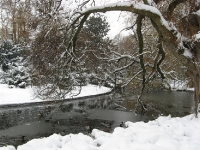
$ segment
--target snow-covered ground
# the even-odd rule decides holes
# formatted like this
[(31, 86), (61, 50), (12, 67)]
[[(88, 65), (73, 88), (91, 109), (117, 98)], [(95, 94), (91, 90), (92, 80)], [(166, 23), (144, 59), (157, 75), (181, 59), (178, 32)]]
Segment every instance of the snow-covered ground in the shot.
[[(77, 134), (70, 134), (63, 136), (58, 134), (54, 134), (48, 137), (44, 138), (34, 139), (24, 144), (17, 147), (11, 146), (0, 147), (0, 150), (148, 150), (200, 150), (200, 118), (195, 118), (193, 114), (185, 117), (179, 118), (164, 117), (160, 117), (153, 121), (147, 123), (141, 122), (131, 123), (133, 122), (126, 122), (124, 127), (119, 127), (115, 128), (113, 133), (108, 133), (95, 129), (94, 128), (90, 135), (85, 135), (81, 133)], [(21, 89), (17, 88), (9, 89), (7, 85), (0, 85), (0, 104), (23, 103), (41, 101), (43, 100), (38, 99), (34, 99), (30, 88), (25, 89)], [(93, 95), (103, 93), (110, 91), (109, 88), (95, 86), (93, 85), (89, 85), (84, 87), (83, 88), (81, 94), (78, 96), (82, 96)]]
[[(34, 102), (38, 102), (45, 101), (38, 98), (34, 98), (34, 93), (32, 88), (28, 87), (26, 89), (16, 88), (8, 88), (8, 85), (6, 84), (0, 84), (0, 105), (11, 104), (29, 103)], [(110, 91), (112, 89), (103, 86), (99, 87), (99, 86), (88, 84), (90, 85), (84, 86), (83, 86), (80, 94), (73, 97), (81, 97), (85, 96), (94, 95), (105, 93)], [(66, 98), (71, 98), (71, 93), (69, 93), (69, 95), (64, 98), (68, 99)], [(72, 91), (72, 93), (79, 93), (76, 91)]]
[[(71, 134), (63, 136), (56, 134), (54, 134), (46, 138), (34, 139), (30, 141), (23, 145), (18, 146), (16, 150), (200, 150), (200, 118), (195, 118), (194, 115), (190, 115), (182, 118), (171, 118), (170, 116), (166, 117), (160, 117), (153, 121), (147, 123), (141, 122), (134, 123), (130, 122), (126, 122), (124, 127), (116, 127), (113, 133), (107, 133), (93, 128), (91, 135), (85, 135), (81, 133), (77, 134)], [(1, 147), (0, 150), (15, 150), (14, 146), (8, 146), (6, 147)]]

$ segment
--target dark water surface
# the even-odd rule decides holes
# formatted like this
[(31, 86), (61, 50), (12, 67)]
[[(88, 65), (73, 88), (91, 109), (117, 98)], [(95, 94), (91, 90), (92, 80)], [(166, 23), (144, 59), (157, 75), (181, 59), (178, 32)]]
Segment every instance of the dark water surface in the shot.
[[(72, 133), (75, 134), (81, 132), (85, 134), (89, 134), (93, 128), (99, 129), (108, 132), (112, 132), (114, 128), (120, 126), (121, 122), (130, 121), (135, 122), (140, 121), (144, 121), (146, 122), (154, 119), (161, 115), (170, 115), (174, 117), (181, 117), (193, 113), (194, 105), (193, 97), (193, 93), (189, 92), (162, 91), (144, 94), (143, 99), (144, 104), (146, 105), (148, 110), (145, 114), (141, 111), (140, 107), (137, 107), (137, 96), (133, 96), (132, 92), (127, 92), (120, 94), (112, 94), (104, 96), (101, 96), (79, 100), (67, 101), (61, 104), (61, 102), (53, 104), (31, 105), (22, 106), (5, 108), (0, 108), (0, 147), (6, 145), (13, 145), (15, 146), (20, 145), (34, 138), (46, 137), (54, 133), (57, 133), (63, 135)], [(140, 115), (143, 113), (145, 115)]]
[[(193, 92), (175, 91), (159, 91), (155, 92), (149, 93), (144, 94), (142, 98), (145, 105), (146, 103), (148, 111), (145, 114), (146, 117), (155, 119), (159, 116), (162, 115), (166, 116), (170, 115), (173, 117), (182, 117), (186, 115), (190, 114), (194, 112), (194, 94)], [(137, 99), (130, 95), (128, 96), (127, 96), (125, 101), (123, 102), (126, 107), (130, 109), (132, 109), (136, 108), (137, 104), (132, 101), (133, 99)]]

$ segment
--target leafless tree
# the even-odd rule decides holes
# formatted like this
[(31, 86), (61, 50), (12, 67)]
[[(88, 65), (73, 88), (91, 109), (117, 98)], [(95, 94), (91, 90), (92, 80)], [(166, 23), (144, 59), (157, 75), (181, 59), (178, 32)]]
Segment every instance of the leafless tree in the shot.
[[(114, 59), (120, 59), (124, 57), (131, 59), (140, 64), (141, 70), (136, 73), (132, 78), (141, 77), (142, 86), (141, 93), (138, 99), (140, 101), (141, 94), (142, 94), (146, 84), (156, 73), (164, 80), (165, 76), (160, 66), (165, 58), (165, 50), (170, 52), (187, 68), (187, 72), (189, 76), (192, 80), (194, 84), (195, 90), (195, 111), (196, 117), (198, 114), (198, 105), (200, 101), (200, 65), (199, 67), (200, 51), (199, 29), (200, 24), (199, 20), (200, 18), (199, 5), (200, 7), (199, 1), (195, 0), (166, 0), (168, 1), (160, 0), (134, 0), (136, 1), (120, 2), (114, 3), (102, 6), (89, 6), (89, 9), (85, 8), (85, 3), (81, 5), (81, 9), (77, 9), (77, 10), (71, 17), (71, 21), (67, 29), (67, 30), (71, 32), (70, 42), (68, 45), (68, 50), (73, 54), (75, 51), (76, 44), (78, 35), (82, 28), (84, 23), (87, 19), (92, 13), (101, 12), (103, 13), (109, 11), (125, 11), (137, 14), (136, 19), (133, 24), (136, 25), (136, 32), (138, 43), (138, 57), (119, 55), (120, 57)], [(148, 64), (144, 62), (145, 56), (149, 51), (145, 51), (144, 43), (143, 30), (144, 26), (143, 23), (146, 18), (150, 19), (151, 26), (156, 32), (157, 50), (153, 65), (149, 75), (148, 71), (146, 67)], [(87, 3), (94, 3), (94, 0)]]
[(0, 2), (1, 8), (1, 16), (0, 21), (1, 19), (1, 25), (2, 35), (1, 35), (3, 40), (12, 40), (14, 44), (15, 43), (17, 44), (19, 43), (28, 42), (30, 30), (29, 29), (29, 21), (32, 15), (31, 12), (31, 4), (30, 0), (26, 1), (12, 0), (3, 0)]

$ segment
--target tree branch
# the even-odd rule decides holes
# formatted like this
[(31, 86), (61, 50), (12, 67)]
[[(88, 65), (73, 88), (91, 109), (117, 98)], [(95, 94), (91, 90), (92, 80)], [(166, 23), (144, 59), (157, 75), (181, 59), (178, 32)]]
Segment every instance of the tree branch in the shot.
[(161, 63), (164, 61), (165, 57), (165, 53), (162, 46), (162, 42), (160, 36), (159, 37), (158, 46), (159, 52), (157, 53), (161, 54), (161, 58), (157, 64), (157, 70), (159, 73), (162, 79), (166, 78), (165, 77), (163, 73), (160, 68)]
[(140, 61), (140, 65), (143, 71), (143, 75), (142, 76), (143, 80), (142, 83), (142, 87), (141, 94), (142, 94), (145, 87), (146, 77), (145, 79), (146, 70), (144, 64), (144, 60), (143, 55), (141, 55), (143, 52), (143, 36), (141, 31), (142, 25), (142, 21), (144, 17), (145, 16), (139, 15), (138, 16), (136, 21), (137, 27), (137, 32), (139, 48), (139, 55), (140, 53), (139, 57)]
[(175, 8), (180, 4), (188, 0), (173, 0), (169, 5), (167, 11), (167, 19), (170, 20), (171, 20), (171, 18)]
[(146, 80), (146, 76), (145, 78), (146, 72), (146, 68), (145, 68), (143, 55), (141, 55), (143, 53), (143, 37), (141, 29), (142, 31), (142, 21), (144, 18), (144, 16), (142, 15), (138, 15), (136, 22), (137, 26), (136, 32), (137, 32), (138, 39), (139, 49), (139, 54), (141, 54), (139, 55), (141, 70), (142, 68), (142, 87), (140, 93), (140, 95), (138, 97), (138, 102), (140, 103), (142, 110), (145, 110), (146, 112), (146, 109), (143, 104), (141, 98), (142, 95), (145, 88)]
[(183, 55), (178, 54), (175, 50), (181, 48), (178, 46), (184, 46), (180, 44), (177, 43), (179, 42), (183, 42), (179, 40), (180, 34), (177, 30), (176, 28), (170, 27), (168, 23), (164, 18), (161, 13), (158, 9), (152, 6), (146, 5), (142, 3), (137, 2), (133, 1), (135, 2), (122, 2), (124, 3), (119, 2), (114, 4), (107, 5), (99, 7), (93, 7), (89, 9), (83, 10), (85, 11), (76, 12), (76, 14), (80, 14), (79, 15), (75, 17), (73, 24), (77, 23), (80, 17), (93, 13), (99, 12), (116, 11), (126, 11), (138, 14), (149, 17), (154, 22), (161, 33), (163, 35), (162, 40), (163, 41), (168, 45), (169, 49), (175, 56), (180, 58), (180, 56), (182, 61), (186, 64), (188, 63), (187, 59), (189, 59)]

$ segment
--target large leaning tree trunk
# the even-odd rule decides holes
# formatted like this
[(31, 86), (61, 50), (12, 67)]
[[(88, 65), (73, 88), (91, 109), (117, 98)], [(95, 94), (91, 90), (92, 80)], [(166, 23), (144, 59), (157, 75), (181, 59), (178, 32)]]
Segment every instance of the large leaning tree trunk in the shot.
[[(71, 42), (67, 48), (73, 53), (76, 45), (77, 37), (84, 23), (87, 19), (90, 14), (98, 12), (117, 11), (124, 11), (131, 12), (137, 14), (141, 22), (143, 18), (148, 17), (151, 21), (152, 25), (156, 30), (158, 34), (159, 41), (158, 45), (162, 48), (169, 51), (187, 68), (187, 72), (194, 84), (195, 90), (195, 113), (198, 117), (198, 106), (200, 102), (200, 59), (200, 20), (200, 2), (197, 0), (135, 0), (127, 2), (119, 2), (106, 5), (100, 7), (90, 5), (90, 9), (83, 9), (83, 5), (80, 10), (73, 14), (71, 24), (67, 27), (67, 32), (71, 31)], [(165, 52), (161, 50), (162, 56), (161, 60), (157, 62), (157, 70), (161, 75), (163, 79), (163, 75), (159, 67), (160, 64), (164, 58), (162, 53)], [(139, 50), (142, 56), (142, 45), (140, 40)], [(140, 56), (140, 61), (141, 67), (143, 67), (142, 58)], [(141, 40), (142, 40), (141, 32), (137, 31)], [(185, 9), (185, 12), (181, 14), (178, 13)], [(142, 25), (138, 20), (137, 25)], [(94, 4), (94, 0), (90, 3)], [(145, 82), (145, 77), (142, 81)], [(86, 1), (88, 3), (91, 1)], [(136, 29), (139, 30), (140, 28)], [(145, 72), (142, 73), (145, 74)]]

